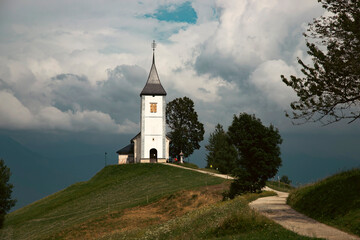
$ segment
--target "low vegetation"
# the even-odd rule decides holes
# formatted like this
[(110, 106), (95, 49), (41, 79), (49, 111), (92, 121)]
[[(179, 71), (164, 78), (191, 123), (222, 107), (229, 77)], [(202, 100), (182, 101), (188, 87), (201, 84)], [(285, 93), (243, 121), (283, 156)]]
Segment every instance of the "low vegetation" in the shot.
[[(218, 184), (225, 181), (222, 179), (199, 173), (192, 171), (159, 164), (135, 164), (127, 165), (107, 166), (87, 182), (83, 182), (77, 183), (65, 189), (11, 213), (6, 217), (4, 227), (0, 232), (0, 239), (46, 239), (65, 234), (81, 227), (85, 227), (83, 223), (106, 224), (98, 220), (108, 217), (115, 218), (122, 215), (124, 209), (145, 205), (149, 203), (154, 202), (167, 195), (183, 190)], [(114, 225), (113, 228), (118, 228), (122, 225)]]
[(343, 172), (330, 177), (311, 185), (305, 186), (292, 191), (288, 199), (288, 204), (298, 211), (303, 213), (310, 217), (327, 224), (334, 226), (343, 230), (360, 236), (360, 169), (354, 169), (349, 171)]
[(266, 183), (266, 187), (267, 186), (275, 190), (285, 192), (289, 192), (294, 189), (296, 188), (294, 187), (289, 184), (283, 183), (284, 182), (274, 181), (267, 181)]
[(270, 239), (284, 239), (288, 240), (295, 239), (313, 239), (311, 238), (303, 237), (285, 229), (249, 208), (248, 202), (260, 197), (273, 195), (275, 193), (269, 192), (264, 192), (260, 194), (249, 194), (235, 198), (234, 200), (225, 201), (216, 203), (203, 208), (199, 208), (184, 215), (170, 220), (162, 224), (141, 229), (118, 233), (112, 233), (100, 239), (103, 239), (177, 239), (253, 239), (265, 240)]

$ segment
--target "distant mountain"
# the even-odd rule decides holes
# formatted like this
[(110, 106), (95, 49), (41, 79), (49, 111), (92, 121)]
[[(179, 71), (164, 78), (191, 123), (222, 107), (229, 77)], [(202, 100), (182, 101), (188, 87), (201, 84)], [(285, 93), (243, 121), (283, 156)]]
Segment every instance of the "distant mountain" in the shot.
[(63, 179), (63, 173), (57, 170), (52, 167), (53, 161), (34, 152), (22, 145), (8, 136), (0, 135), (0, 158), (4, 159), (6, 165), (9, 167), (12, 174), (10, 181), (14, 185), (13, 194), (12, 196), (18, 200), (16, 205), (13, 210), (19, 208), (65, 187)]
[(10, 168), (12, 175), (10, 181), (14, 186), (13, 197), (18, 200), (17, 205), (11, 210), (15, 210), (60, 190), (75, 182), (87, 180), (104, 167), (104, 152), (98, 150), (93, 147), (82, 144), (73, 144), (70, 146), (60, 146), (56, 149), (50, 149), (51, 157), (45, 156), (28, 148), (12, 138), (5, 135), (0, 135), (0, 158), (4, 159), (6, 165)]

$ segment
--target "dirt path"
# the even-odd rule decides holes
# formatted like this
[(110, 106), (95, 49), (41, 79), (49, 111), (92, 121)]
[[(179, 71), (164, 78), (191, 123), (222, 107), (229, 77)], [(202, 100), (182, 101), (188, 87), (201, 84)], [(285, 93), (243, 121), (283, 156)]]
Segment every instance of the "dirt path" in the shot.
[(281, 225), (285, 228), (305, 236), (323, 238), (331, 240), (360, 240), (360, 238), (356, 236), (351, 235), (329, 226), (318, 222), (304, 215), (293, 210), (290, 206), (286, 204), (286, 200), (288, 196), (288, 193), (281, 192), (265, 187), (269, 190), (276, 192), (279, 196), (274, 196), (262, 198), (257, 199), (249, 204), (253, 209), (255, 209), (269, 218)]
[(171, 166), (185, 169), (194, 171), (210, 175), (226, 179), (234, 179), (233, 177), (223, 174), (219, 174), (206, 171), (205, 170), (195, 169), (190, 168), (181, 166), (176, 164), (164, 163), (163, 164)]

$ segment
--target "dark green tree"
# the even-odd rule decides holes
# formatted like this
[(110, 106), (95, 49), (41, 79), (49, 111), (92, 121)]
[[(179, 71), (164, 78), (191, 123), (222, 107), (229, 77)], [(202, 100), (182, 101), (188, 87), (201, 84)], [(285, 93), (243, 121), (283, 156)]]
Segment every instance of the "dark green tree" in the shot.
[(280, 182), (287, 184), (289, 184), (290, 185), (292, 181), (289, 179), (287, 175), (283, 175), (280, 179)]
[(292, 114), (285, 113), (287, 116), (293, 119), (295, 123), (320, 122), (324, 125), (330, 124), (345, 119), (350, 123), (360, 118), (360, 21), (360, 1), (356, 0), (318, 0), (329, 13), (315, 20), (309, 24), (308, 30), (303, 34), (306, 38), (306, 44), (308, 48), (308, 53), (312, 58), (312, 64), (308, 65), (298, 58), (298, 62), (301, 66), (301, 70), (304, 75), (303, 77), (290, 76), (289, 79), (282, 75), (281, 77), (284, 83), (294, 89), (300, 99), (290, 104), (293, 110)]
[(195, 149), (199, 149), (200, 147), (199, 143), (203, 140), (204, 130), (203, 124), (198, 121), (198, 116), (194, 108), (194, 102), (190, 98), (185, 97), (181, 98), (177, 98), (168, 103), (166, 107), (166, 122), (171, 131), (170, 130), (169, 137), (171, 138), (170, 147), (170, 157), (178, 157), (182, 150), (184, 157), (187, 157), (193, 153)]
[(3, 225), (5, 216), (8, 211), (15, 205), (16, 201), (17, 200), (11, 199), (11, 196), (13, 185), (9, 183), (9, 180), (11, 175), (10, 170), (5, 164), (4, 160), (0, 158), (0, 229)]
[(256, 192), (261, 190), (265, 185), (267, 179), (274, 177), (281, 165), (280, 150), (279, 146), (282, 142), (282, 139), (277, 129), (272, 125), (268, 127), (264, 126), (260, 120), (255, 117), (255, 115), (250, 115), (242, 112), (239, 116), (234, 115), (232, 124), (228, 127), (228, 133), (230, 141), (236, 148), (239, 154), (239, 155), (234, 172), (236, 179), (231, 185), (230, 190), (230, 197), (246, 192)]
[(208, 167), (212, 166), (213, 168), (218, 169), (221, 173), (228, 174), (232, 173), (233, 169), (234, 169), (236, 160), (238, 155), (235, 147), (229, 142), (229, 138), (227, 134), (223, 129), (222, 125), (217, 124), (213, 133), (210, 134), (209, 139), (209, 143), (205, 147), (208, 152), (206, 156), (207, 164)]

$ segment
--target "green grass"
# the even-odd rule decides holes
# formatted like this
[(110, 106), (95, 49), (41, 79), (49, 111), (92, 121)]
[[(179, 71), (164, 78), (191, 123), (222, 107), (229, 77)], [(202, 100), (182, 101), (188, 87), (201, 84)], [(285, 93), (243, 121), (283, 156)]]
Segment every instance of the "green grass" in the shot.
[(267, 186), (275, 190), (285, 192), (289, 192), (294, 189), (295, 189), (294, 187), (288, 184), (281, 182), (271, 181), (267, 181), (266, 183), (266, 187)]
[(38, 201), (25, 207), (13, 212), (6, 216), (4, 228), (0, 232), (0, 239), (40, 239), (49, 238), (56, 235), (61, 230), (73, 227), (89, 220), (100, 218), (110, 212), (145, 204), (156, 201), (165, 195), (170, 194), (185, 189), (190, 189), (208, 185), (212, 185), (219, 184), (225, 180), (218, 178), (188, 170), (173, 167), (160, 164), (133, 164), (131, 165), (123, 165), (107, 166), (88, 181), (77, 183), (63, 190)]
[(288, 200), (288, 204), (297, 210), (312, 218), (316, 219), (321, 222), (331, 225), (346, 231), (360, 236), (360, 169), (355, 169), (340, 173), (325, 179), (314, 184), (302, 187), (291, 192)]
[(138, 230), (120, 233), (113, 233), (101, 238), (104, 239), (156, 239), (162, 240), (171, 239), (220, 239), (269, 240), (278, 239), (276, 240), (309, 239), (315, 239), (300, 236), (292, 232), (285, 229), (249, 208), (248, 202), (257, 198), (275, 194), (271, 192), (265, 192), (261, 194), (254, 194), (237, 197), (233, 200), (226, 201), (195, 210), (183, 216), (171, 220), (159, 225)]

